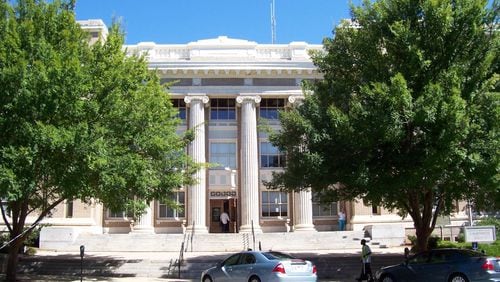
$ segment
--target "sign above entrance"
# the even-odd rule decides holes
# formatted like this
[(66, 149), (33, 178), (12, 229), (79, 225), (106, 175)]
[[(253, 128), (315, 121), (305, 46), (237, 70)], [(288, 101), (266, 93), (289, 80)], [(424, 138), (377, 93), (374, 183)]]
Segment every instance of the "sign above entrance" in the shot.
[(210, 191), (209, 196), (210, 199), (221, 199), (236, 198), (237, 196), (237, 192), (235, 191)]

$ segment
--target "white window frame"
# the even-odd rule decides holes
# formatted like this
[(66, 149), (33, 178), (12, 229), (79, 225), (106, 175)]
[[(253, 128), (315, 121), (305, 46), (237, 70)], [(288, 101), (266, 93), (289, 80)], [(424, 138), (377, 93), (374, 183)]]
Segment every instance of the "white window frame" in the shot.
[[(312, 201), (313, 217), (314, 218), (331, 218), (338, 217), (339, 207), (340, 207), (339, 202), (332, 202), (328, 204), (323, 204), (318, 200), (316, 196), (313, 195)], [(324, 214), (324, 210), (329, 210), (328, 214)], [(323, 209), (323, 213), (322, 214), (321, 209)]]
[[(286, 158), (285, 153), (281, 152), (278, 148), (272, 145), (271, 142), (267, 141), (260, 141), (259, 146), (260, 146), (259, 155), (259, 162), (260, 168), (267, 169), (283, 168), (286, 164)], [(265, 157), (263, 156), (270, 157), (278, 157), (278, 165), (280, 166), (263, 166), (262, 157)], [(264, 146), (268, 144), (277, 151), (276, 152), (264, 154)]]
[[(213, 164), (217, 164), (220, 166), (214, 167), (212, 168), (215, 169), (223, 169), (227, 167), (228, 167), (232, 169), (237, 169), (238, 164), (237, 157), (238, 153), (238, 149), (237, 142), (235, 141), (222, 141), (216, 140), (218, 141), (211, 141), (209, 145), (209, 162)], [(234, 145), (234, 152), (230, 152), (216, 153), (217, 155), (214, 156), (214, 152), (212, 145), (216, 145), (217, 144), (229, 144)], [(217, 162), (217, 159), (226, 157), (225, 158), (230, 161), (229, 165), (228, 163), (221, 163)], [(213, 157), (217, 157), (216, 161)]]
[[(172, 220), (185, 219), (186, 215), (186, 195), (185, 191), (175, 191), (173, 196), (175, 197), (175, 201), (176, 201), (180, 208), (182, 208), (182, 215), (179, 215), (180, 210), (178, 209), (173, 209), (171, 208), (166, 204), (159, 202), (158, 203), (158, 218), (162, 220)], [(184, 201), (181, 203), (179, 199), (182, 192)], [(164, 207), (165, 211), (165, 216), (162, 216), (162, 207)], [(172, 212), (174, 216), (168, 216), (169, 212), (169, 208)]]
[[(289, 193), (285, 192), (278, 191), (274, 191), (263, 190), (261, 193), (261, 210), (260, 214), (263, 219), (269, 219), (276, 218), (280, 219), (289, 217), (290, 210), (289, 205), (290, 201), (289, 200)], [(276, 208), (276, 207), (280, 210), (276, 211), (279, 215), (269, 215), (271, 212), (271, 208)], [(278, 193), (278, 198), (274, 198), (274, 203), (270, 197), (270, 193)], [(268, 207), (268, 215), (265, 215), (265, 207)], [(282, 207), (286, 207), (286, 215), (282, 214), (284, 213)], [(283, 202), (283, 197), (287, 201)]]

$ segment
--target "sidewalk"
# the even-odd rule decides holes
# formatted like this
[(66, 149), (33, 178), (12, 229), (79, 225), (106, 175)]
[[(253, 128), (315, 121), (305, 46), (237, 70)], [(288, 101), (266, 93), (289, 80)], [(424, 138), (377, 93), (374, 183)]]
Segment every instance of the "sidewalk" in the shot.
[[(96, 257), (113, 257), (119, 259), (148, 259), (152, 260), (156, 259), (161, 260), (172, 258), (179, 258), (179, 252), (85, 252), (85, 257), (89, 256)], [(328, 250), (295, 251), (287, 251), (288, 253), (299, 254), (315, 254), (319, 255), (330, 254), (351, 254), (353, 255), (360, 254), (361, 247), (354, 249)], [(406, 246), (384, 248), (380, 248), (375, 246), (371, 246), (372, 250), (377, 254), (404, 254), (404, 249)], [(38, 249), (36, 255), (37, 256), (59, 256), (64, 255), (80, 257), (79, 252), (64, 252)], [(192, 252), (188, 251), (184, 253), (184, 259), (202, 256), (228, 255), (236, 252)]]

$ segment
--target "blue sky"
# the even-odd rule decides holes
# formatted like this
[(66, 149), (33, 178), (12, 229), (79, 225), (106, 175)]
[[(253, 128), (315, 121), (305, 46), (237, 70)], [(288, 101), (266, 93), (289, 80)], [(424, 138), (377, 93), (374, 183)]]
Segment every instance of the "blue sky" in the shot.
[[(78, 20), (91, 19), (102, 19), (109, 26), (114, 19), (120, 19), (126, 34), (126, 44), (133, 44), (146, 41), (151, 41), (161, 44), (182, 44), (203, 39), (214, 38), (222, 35), (239, 39), (244, 39), (261, 43), (271, 43), (271, 27), (270, 12), (271, 0), (99, 0), (77, 0), (75, 12)], [(349, 3), (359, 4), (361, 0), (275, 0), (276, 9), (276, 43), (284, 44), (294, 41), (304, 41), (319, 45), (324, 37), (331, 37), (333, 28), (342, 18), (349, 18)]]

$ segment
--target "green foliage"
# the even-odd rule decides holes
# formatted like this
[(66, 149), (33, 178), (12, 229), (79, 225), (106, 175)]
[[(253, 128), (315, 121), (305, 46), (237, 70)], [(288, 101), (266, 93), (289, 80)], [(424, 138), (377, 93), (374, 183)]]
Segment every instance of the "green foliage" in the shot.
[[(149, 70), (144, 57), (127, 56), (123, 49), (123, 33), (117, 24), (113, 25), (106, 40), (89, 46), (90, 35), (83, 31), (75, 20), (73, 0), (40, 1), (36, 0), (19, 0), (13, 6), (12, 1), (0, 0), (0, 133), (0, 197), (8, 203), (6, 208), (12, 212), (13, 220), (6, 223), (12, 237), (22, 233), (27, 215), (38, 215), (37, 223), (56, 206), (65, 200), (79, 199), (86, 202), (94, 198), (114, 210), (125, 210), (135, 200), (133, 207), (145, 207), (144, 203), (154, 199), (162, 199), (171, 195), (173, 190), (192, 182), (192, 173), (199, 168), (185, 153), (185, 148), (190, 141), (190, 132), (184, 138), (175, 132), (179, 122), (169, 96), (160, 84), (157, 74)], [(18, 247), (27, 236), (22, 236), (13, 246)], [(137, 208), (135, 214), (141, 213)]]
[[(489, 256), (493, 256), (497, 257), (500, 256), (500, 240), (496, 240), (496, 241), (490, 244), (478, 244), (478, 251), (483, 252), (487, 255)], [(437, 248), (455, 248), (472, 249), (472, 243), (462, 242), (461, 242), (439, 241)]]
[(37, 251), (36, 249), (32, 247), (28, 247), (25, 252), (25, 254), (29, 256), (33, 256), (35, 255)]
[[(428, 249), (434, 249), (439, 247), (442, 241), (438, 236), (430, 236), (428, 239)], [(417, 237), (412, 235), (408, 235), (408, 238), (411, 244), (411, 252), (415, 252), (418, 251)]]
[(364, 202), (397, 211), (401, 216), (411, 216), (415, 226), (420, 249), (424, 249), (438, 216), (452, 212), (456, 200), (473, 199), (478, 209), (498, 209), (500, 205), (499, 191), (500, 103), (498, 71), (500, 43), (497, 29), (499, 1), (495, 1), (490, 9), (485, 0), (434, 1), (398, 0), (366, 1), (361, 6), (352, 8), (352, 21), (344, 21), (335, 31), (335, 37), (323, 40), (324, 52), (313, 53), (313, 60), (325, 78), (314, 83), (304, 84), (308, 94), (302, 105), (280, 115), (282, 130), (271, 136), (272, 143), (287, 153), (288, 166), (283, 173), (277, 173), (268, 186), (275, 189), (294, 190), (310, 187), (324, 198), (332, 201), (362, 198)]

